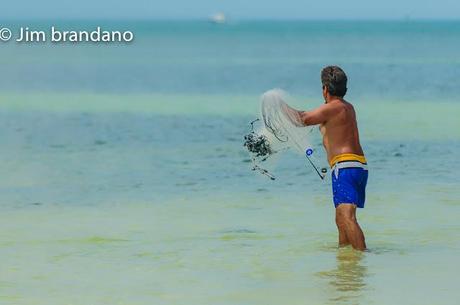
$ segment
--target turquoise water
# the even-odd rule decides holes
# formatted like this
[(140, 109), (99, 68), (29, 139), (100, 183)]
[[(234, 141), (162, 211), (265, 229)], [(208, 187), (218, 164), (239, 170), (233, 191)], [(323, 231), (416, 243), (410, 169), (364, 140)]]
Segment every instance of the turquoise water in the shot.
[[(3, 44), (0, 49), (0, 170), (0, 304), (208, 304), (457, 304), (460, 244), (458, 217), (460, 210), (457, 152), (460, 147), (460, 106), (456, 91), (459, 64), (460, 22), (237, 22), (220, 27), (203, 22), (112, 22), (104, 26), (134, 30), (136, 42), (126, 45), (25, 45)], [(366, 208), (358, 213), (370, 251), (365, 253), (337, 249), (333, 207), (330, 196), (330, 181), (321, 182), (301, 157), (289, 153), (278, 162), (277, 180), (273, 182), (252, 172), (241, 141), (251, 119), (256, 115), (259, 95), (265, 90), (280, 86), (295, 95), (297, 107), (310, 108), (321, 103), (319, 68), (330, 63), (341, 64), (350, 76), (349, 100), (356, 104), (363, 146), (371, 167)], [(92, 27), (92, 23), (74, 23), (66, 26)], [(37, 27), (53, 24), (42, 22)]]

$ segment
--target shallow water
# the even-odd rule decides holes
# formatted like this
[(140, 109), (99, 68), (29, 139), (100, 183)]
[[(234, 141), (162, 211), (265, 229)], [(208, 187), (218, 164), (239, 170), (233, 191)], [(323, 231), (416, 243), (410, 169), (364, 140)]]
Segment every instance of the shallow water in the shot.
[[(16, 76), (1, 83), (0, 116), (0, 304), (201, 304), (457, 304), (460, 243), (458, 217), (460, 210), (457, 152), (460, 147), (460, 105), (451, 91), (437, 85), (459, 68), (455, 42), (445, 45), (435, 44), (408, 52), (405, 37), (424, 42), (449, 40), (459, 32), (458, 24), (415, 24), (403, 29), (399, 23), (362, 28), (358, 25), (322, 29), (323, 37), (307, 26), (288, 23), (276, 29), (267, 24), (237, 25), (220, 36), (202, 24), (190, 28), (180, 23), (169, 26), (153, 24), (133, 47), (110, 48), (106, 58), (94, 47), (81, 48), (81, 57), (71, 60), (51, 54), (68, 54), (74, 49), (35, 48), (42, 63), (41, 77), (29, 88), (16, 80), (30, 78), (30, 65), (5, 65)], [(362, 142), (370, 167), (366, 207), (357, 214), (366, 235), (369, 251), (361, 254), (348, 248), (338, 250), (329, 178), (322, 183), (301, 156), (287, 154), (279, 161), (274, 182), (250, 170), (249, 159), (241, 140), (257, 111), (258, 95), (265, 89), (287, 85), (294, 94), (296, 107), (310, 108), (321, 103), (320, 93), (308, 78), (316, 79), (301, 65), (299, 48), (279, 46), (263, 57), (256, 51), (267, 45), (275, 36), (311, 53), (312, 68), (337, 57), (350, 68), (354, 86), (349, 98), (356, 102)], [(326, 49), (327, 37), (339, 37), (342, 30), (356, 45), (348, 45), (342, 58), (331, 50), (322, 57), (313, 57)], [(369, 39), (388, 46), (379, 53), (370, 52), (367, 59), (350, 56), (369, 43)], [(186, 82), (179, 82), (172, 71), (157, 83), (167, 58)], [(380, 71), (371, 79), (386, 79), (382, 84), (360, 85), (370, 71)], [(125, 54), (154, 52), (161, 57), (120, 57)], [(248, 71), (263, 73), (260, 82), (249, 74), (247, 83), (243, 79)], [(287, 70), (273, 71), (274, 60), (281, 61)], [(224, 48), (239, 39), (245, 42), (235, 50)], [(152, 73), (145, 83), (133, 82), (133, 78)], [(307, 77), (297, 84), (288, 75), (303, 75)], [(203, 48), (189, 42), (194, 38), (208, 43)], [(124, 72), (116, 78), (104, 78), (115, 70)], [(93, 67), (95, 73), (77, 74), (83, 68)], [(194, 53), (179, 62), (181, 51)], [(393, 91), (384, 83), (390, 81), (398, 84)], [(230, 65), (235, 69), (222, 76), (222, 70)], [(135, 66), (144, 59), (149, 69)], [(214, 46), (208, 37), (223, 40)], [(209, 83), (217, 71), (222, 78)], [(152, 49), (155, 38), (163, 43)], [(61, 69), (71, 73), (52, 74)], [(19, 54), (31, 52), (19, 47)], [(3, 47), (0, 52), (14, 52)]]
[[(233, 304), (237, 303), (276, 304), (287, 302), (295, 304), (342, 304), (404, 302), (410, 304), (428, 304), (442, 299), (442, 304), (454, 304), (455, 278), (459, 270), (456, 261), (460, 248), (457, 219), (460, 208), (455, 172), (459, 170), (454, 153), (460, 146), (458, 140), (379, 140), (380, 134), (364, 142), (371, 169), (366, 208), (358, 213), (371, 251), (360, 255), (350, 249), (337, 250), (329, 181), (322, 183), (301, 158), (291, 155), (278, 166), (279, 179), (273, 182), (251, 171), (240, 141), (249, 117), (177, 116), (149, 114), (25, 112), (8, 110), (1, 113), (2, 145), (2, 229), (0, 233), (2, 301), (12, 304), (93, 304)], [(431, 299), (419, 291), (434, 291)]]

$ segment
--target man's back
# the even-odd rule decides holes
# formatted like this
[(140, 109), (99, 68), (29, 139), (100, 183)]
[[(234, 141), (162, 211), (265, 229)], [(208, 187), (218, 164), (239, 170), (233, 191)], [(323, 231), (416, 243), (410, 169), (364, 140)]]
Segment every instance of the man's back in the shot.
[(358, 155), (364, 155), (362, 148), (360, 144), (355, 110), (351, 104), (342, 99), (336, 99), (328, 103), (332, 113), (327, 121), (321, 124), (320, 130), (323, 135), (323, 143), (326, 150), (329, 162), (335, 157), (342, 154), (350, 153)]

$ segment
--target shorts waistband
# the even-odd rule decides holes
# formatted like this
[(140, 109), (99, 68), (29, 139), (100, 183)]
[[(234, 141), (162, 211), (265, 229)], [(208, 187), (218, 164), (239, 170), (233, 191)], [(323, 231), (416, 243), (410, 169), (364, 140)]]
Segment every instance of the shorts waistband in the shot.
[(333, 171), (336, 170), (347, 168), (361, 168), (365, 170), (368, 170), (367, 165), (357, 161), (346, 161), (342, 162), (339, 162), (335, 164), (332, 168)]
[(353, 161), (358, 162), (365, 165), (367, 162), (366, 158), (362, 155), (360, 155), (349, 153), (344, 153), (346, 154), (341, 154), (334, 157), (330, 162), (331, 169), (332, 168), (338, 163), (346, 162), (349, 161)]

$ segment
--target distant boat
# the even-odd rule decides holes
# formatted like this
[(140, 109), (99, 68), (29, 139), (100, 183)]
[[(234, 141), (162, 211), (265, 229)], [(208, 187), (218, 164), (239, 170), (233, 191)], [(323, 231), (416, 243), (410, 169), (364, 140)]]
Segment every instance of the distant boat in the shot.
[(211, 22), (217, 24), (222, 24), (226, 23), (227, 19), (224, 13), (220, 12), (211, 16), (210, 19)]

